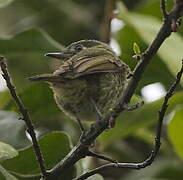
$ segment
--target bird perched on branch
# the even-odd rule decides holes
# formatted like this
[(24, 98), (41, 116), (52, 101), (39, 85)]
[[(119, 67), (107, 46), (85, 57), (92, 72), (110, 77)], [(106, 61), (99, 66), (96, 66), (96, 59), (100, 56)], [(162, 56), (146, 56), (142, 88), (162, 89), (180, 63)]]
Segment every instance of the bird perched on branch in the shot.
[(107, 113), (112, 110), (117, 102), (119, 97), (123, 91), (127, 82), (127, 76), (129, 75), (130, 71), (129, 67), (121, 60), (119, 59), (110, 47), (106, 44), (99, 41), (93, 40), (80, 40), (82, 41), (75, 42), (68, 46), (63, 52), (59, 53), (47, 53), (46, 56), (47, 56), (61, 60), (62, 62), (61, 66), (55, 70), (53, 74), (43, 74), (35, 76), (30, 78), (30, 80), (35, 81), (45, 81), (49, 82), (54, 93), (54, 97), (57, 104), (62, 111), (71, 118), (83, 121), (84, 120), (94, 120), (102, 118)]

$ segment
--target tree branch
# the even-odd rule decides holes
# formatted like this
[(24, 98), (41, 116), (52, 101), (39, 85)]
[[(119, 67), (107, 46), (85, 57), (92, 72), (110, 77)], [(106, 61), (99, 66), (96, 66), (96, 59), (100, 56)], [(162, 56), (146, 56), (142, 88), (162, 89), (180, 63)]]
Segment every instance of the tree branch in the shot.
[(110, 43), (111, 31), (111, 21), (113, 17), (113, 11), (115, 8), (115, 1), (117, 0), (106, 0), (104, 16), (103, 21), (100, 28), (100, 39), (101, 41), (106, 43), (108, 44)]
[(23, 104), (21, 100), (17, 94), (14, 86), (12, 83), (10, 75), (7, 69), (7, 66), (5, 62), (5, 58), (4, 57), (0, 57), (0, 65), (3, 73), (2, 75), (5, 80), (10, 93), (16, 104), (18, 108), (20, 113), (22, 114), (22, 118), (20, 119), (24, 120), (27, 126), (27, 131), (31, 137), (33, 145), (34, 150), (36, 155), (36, 157), (38, 161), (40, 169), (42, 173), (43, 177), (46, 177), (47, 172), (46, 171), (44, 160), (41, 152), (40, 149), (39, 145), (37, 141), (36, 135), (34, 129), (34, 127), (31, 121), (30, 116), (28, 111)]
[(167, 15), (166, 6), (166, 0), (160, 0), (160, 5), (162, 13), (164, 18), (166, 19), (168, 14)]
[(175, 82), (173, 83), (166, 94), (160, 111), (159, 112), (159, 117), (158, 122), (156, 135), (155, 139), (155, 143), (154, 150), (153, 150), (148, 158), (142, 162), (138, 163), (110, 163), (103, 165), (88, 172), (74, 179), (75, 180), (83, 180), (95, 174), (100, 173), (103, 171), (108, 169), (109, 168), (122, 168), (137, 169), (141, 169), (146, 167), (152, 164), (152, 163), (156, 157), (161, 145), (161, 136), (163, 121), (166, 111), (168, 107), (168, 102), (171, 97), (173, 94), (176, 88), (179, 83), (183, 73), (183, 59), (182, 61), (182, 65), (181, 69), (177, 74)]
[[(63, 172), (69, 167), (73, 166), (77, 161), (86, 156), (90, 146), (97, 137), (108, 127), (108, 122), (112, 119), (114, 119), (123, 111), (124, 107), (123, 109), (124, 104), (128, 104), (130, 101), (137, 87), (142, 75), (144, 72), (147, 66), (150, 62), (152, 58), (157, 52), (160, 47), (167, 37), (171, 35), (172, 31), (172, 23), (176, 21), (180, 18), (183, 13), (183, 4), (182, 0), (175, 0), (175, 4), (172, 10), (167, 16), (167, 17), (164, 21), (157, 35), (153, 41), (146, 50), (141, 57), (141, 59), (138, 64), (134, 70), (132, 78), (130, 80), (125, 92), (122, 93), (119, 100), (119, 103), (117, 103), (113, 112), (109, 112), (101, 121), (95, 122), (95, 124), (91, 127), (89, 131), (87, 131), (81, 140), (71, 151), (64, 159), (48, 172), (49, 180), (55, 179)], [(139, 164), (130, 163), (123, 163), (118, 167), (122, 167), (125, 165), (124, 164), (130, 168), (138, 169), (139, 168)], [(150, 157), (150, 158), (140, 164), (140, 167), (147, 163), (149, 163), (151, 159), (154, 155), (154, 151)], [(112, 163), (111, 166), (115, 166), (116, 168), (116, 163)]]

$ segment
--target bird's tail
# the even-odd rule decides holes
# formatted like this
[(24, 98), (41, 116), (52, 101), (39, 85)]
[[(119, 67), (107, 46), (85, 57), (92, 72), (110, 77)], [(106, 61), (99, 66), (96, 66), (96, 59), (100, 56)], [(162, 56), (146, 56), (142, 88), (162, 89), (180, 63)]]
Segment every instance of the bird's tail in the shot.
[(31, 81), (40, 81), (55, 82), (64, 82), (65, 81), (64, 78), (58, 75), (50, 74), (40, 74), (42, 75), (38, 75), (27, 78)]

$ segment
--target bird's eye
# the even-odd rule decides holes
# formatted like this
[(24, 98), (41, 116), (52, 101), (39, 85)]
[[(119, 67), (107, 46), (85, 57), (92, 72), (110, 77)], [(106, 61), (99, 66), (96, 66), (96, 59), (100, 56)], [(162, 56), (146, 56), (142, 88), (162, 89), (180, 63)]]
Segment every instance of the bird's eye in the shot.
[(77, 51), (81, 51), (83, 48), (84, 47), (80, 44), (77, 45), (73, 48)]

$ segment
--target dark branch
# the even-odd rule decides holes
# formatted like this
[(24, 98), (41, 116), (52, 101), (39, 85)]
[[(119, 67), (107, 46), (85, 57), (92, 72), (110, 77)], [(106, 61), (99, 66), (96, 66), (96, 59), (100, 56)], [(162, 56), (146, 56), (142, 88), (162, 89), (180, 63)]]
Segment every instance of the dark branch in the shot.
[(117, 161), (103, 155), (95, 153), (94, 152), (88, 151), (87, 157), (88, 156), (93, 157), (104, 160), (109, 162), (116, 163), (117, 165)]
[(165, 96), (163, 104), (161, 110), (159, 112), (159, 117), (157, 129), (156, 137), (155, 139), (157, 147), (155, 146), (154, 156), (156, 156), (157, 153), (161, 144), (160, 141), (161, 136), (161, 132), (163, 120), (163, 118), (165, 114), (168, 107), (168, 102), (171, 97), (172, 96), (173, 96), (175, 90), (181, 79), (183, 72), (183, 59), (182, 61), (182, 66), (180, 72), (177, 73), (176, 79), (175, 81), (169, 89)]
[(183, 59), (182, 61), (182, 66), (180, 72), (177, 73), (177, 76), (175, 81), (171, 86), (166, 95), (160, 111), (159, 112), (159, 116), (157, 130), (154, 149), (151, 153), (149, 157), (144, 161), (140, 163), (109, 163), (94, 169), (86, 173), (75, 179), (73, 180), (83, 180), (95, 174), (100, 173), (105, 170), (109, 168), (124, 168), (137, 169), (141, 169), (146, 167), (152, 164), (152, 163), (156, 157), (161, 145), (161, 136), (163, 121), (168, 105), (168, 102), (175, 90), (180, 81), (181, 77), (183, 73)]
[(113, 11), (115, 8), (115, 0), (106, 0), (104, 16), (103, 21), (101, 25), (100, 34), (100, 39), (101, 41), (106, 43), (108, 44), (110, 43), (111, 31), (111, 21), (113, 17)]
[(15, 88), (13, 84), (12, 83), (10, 75), (7, 69), (7, 66), (5, 62), (5, 58), (4, 57), (0, 57), (0, 65), (3, 73), (2, 75), (5, 80), (10, 93), (16, 104), (18, 108), (20, 113), (22, 114), (22, 118), (20, 119), (24, 120), (27, 126), (27, 131), (31, 137), (33, 145), (34, 150), (36, 155), (36, 157), (39, 163), (40, 169), (44, 177), (46, 177), (46, 170), (44, 160), (41, 152), (40, 149), (39, 145), (37, 141), (36, 135), (34, 129), (34, 127), (31, 121), (29, 113), (25, 107), (24, 106), (21, 100), (17, 94), (15, 90)]
[[(180, 18), (183, 13), (183, 1), (181, 0), (176, 0), (175, 3), (174, 7), (171, 12), (167, 15), (167, 17), (164, 21), (157, 35), (153, 41), (142, 56), (141, 59), (135, 69), (134, 68), (133, 76), (130, 80), (125, 92), (122, 93), (118, 103), (115, 108), (113, 112), (109, 112), (103, 119), (97, 122), (91, 127), (89, 131), (86, 132), (82, 139), (64, 159), (52, 169), (49, 171), (49, 175), (50, 179), (56, 179), (63, 171), (69, 167), (73, 166), (77, 161), (86, 156), (90, 146), (97, 137), (108, 127), (108, 123), (111, 119), (115, 119), (123, 110), (124, 104), (128, 104), (130, 101), (137, 87), (142, 75), (144, 72), (147, 66), (150, 62), (152, 58), (157, 52), (160, 47), (167, 37), (171, 35), (172, 31), (172, 21), (176, 21)], [(128, 164), (128, 168), (131, 168), (138, 169), (140, 164), (126, 163)], [(150, 158), (143, 162), (143, 163), (149, 163), (149, 159), (154, 156), (154, 151)], [(116, 166), (115, 162), (114, 165), (112, 162), (111, 166), (115, 166), (116, 168)], [(144, 167), (144, 164), (142, 164), (140, 167)], [(120, 167), (122, 167), (124, 163), (122, 163)]]
[(166, 6), (166, 0), (160, 0), (161, 3), (160, 4), (161, 9), (164, 19), (166, 19), (168, 14), (167, 15)]

